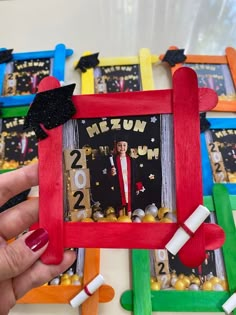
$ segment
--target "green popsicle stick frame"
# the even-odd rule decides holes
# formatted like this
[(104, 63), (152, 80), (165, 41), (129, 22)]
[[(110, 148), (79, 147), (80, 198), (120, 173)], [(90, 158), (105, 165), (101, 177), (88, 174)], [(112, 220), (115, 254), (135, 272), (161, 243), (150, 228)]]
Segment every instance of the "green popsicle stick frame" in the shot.
[[(236, 255), (236, 248), (235, 244), (236, 238), (236, 232), (232, 210), (236, 210), (236, 195), (229, 195), (227, 189), (224, 184), (215, 184), (213, 188), (213, 196), (208, 196), (204, 197), (204, 205), (211, 211), (215, 211), (218, 223), (224, 230), (226, 235), (226, 239), (222, 248), (229, 290), (227, 291), (180, 291), (170, 290), (150, 291), (150, 262), (148, 250), (132, 250), (132, 266), (133, 290), (125, 291), (122, 295), (120, 301), (123, 308), (129, 311), (133, 311), (134, 315), (149, 315), (153, 312), (223, 312), (222, 306), (226, 301), (236, 290), (236, 271), (235, 267)], [(236, 315), (236, 309), (232, 313)]]

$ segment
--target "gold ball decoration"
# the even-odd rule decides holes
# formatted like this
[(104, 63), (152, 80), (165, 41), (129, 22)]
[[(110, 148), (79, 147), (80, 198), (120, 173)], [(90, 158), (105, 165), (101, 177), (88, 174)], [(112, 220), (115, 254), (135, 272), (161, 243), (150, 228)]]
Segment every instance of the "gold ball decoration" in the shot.
[(162, 218), (159, 222), (164, 223), (172, 223), (173, 221), (167, 217)]
[(115, 210), (114, 207), (110, 206), (109, 207), (105, 209), (105, 215), (107, 216), (111, 214), (115, 214)]
[(70, 275), (66, 273), (61, 275), (61, 280), (65, 280), (70, 279)]
[(195, 275), (194, 274), (190, 274), (189, 277), (190, 281), (192, 282), (192, 281), (195, 277)]
[(80, 280), (80, 276), (77, 274), (73, 274), (71, 277), (71, 281), (75, 281)]
[(91, 218), (85, 218), (80, 221), (82, 222), (93, 222), (95, 221)]
[(132, 222), (130, 217), (125, 215), (120, 215), (122, 216), (119, 216), (117, 220), (118, 222), (122, 222), (127, 223)]
[(75, 274), (71, 276), (71, 284), (74, 285), (81, 285), (81, 280), (78, 274)]
[(68, 279), (62, 279), (60, 285), (65, 286), (71, 285), (71, 281), (69, 277)]
[(191, 282), (188, 276), (184, 276), (182, 280), (184, 283), (186, 288), (188, 288), (190, 286)]
[(217, 277), (215, 276), (212, 277), (208, 280), (214, 285), (220, 283), (221, 280)]
[(179, 280), (180, 279), (182, 279), (186, 276), (182, 273), (178, 275)]
[(109, 222), (107, 218), (106, 217), (102, 217), (98, 219), (97, 222)]
[(157, 280), (153, 275), (150, 279), (150, 283), (156, 282)]
[(175, 213), (171, 212), (169, 212), (165, 214), (164, 218), (167, 219), (171, 220), (171, 222), (177, 222), (177, 218)]
[(191, 283), (196, 284), (199, 286), (200, 286), (200, 279), (196, 277), (194, 277), (191, 281)]
[(147, 214), (143, 217), (142, 222), (147, 223), (151, 223), (156, 222), (155, 217), (154, 219), (153, 215), (149, 214)]
[(166, 214), (170, 211), (169, 208), (165, 207), (160, 207), (162, 208), (159, 208), (157, 215), (159, 220), (163, 219), (165, 215)]
[(204, 282), (202, 286), (202, 290), (205, 291), (212, 291), (213, 289), (213, 284), (208, 280)]
[(161, 288), (161, 283), (159, 281), (155, 281), (151, 283), (151, 290), (156, 291), (160, 290)]
[(184, 281), (182, 279), (178, 279), (175, 283), (174, 287), (176, 290), (181, 291), (185, 290), (186, 288)]
[(115, 214), (112, 213), (110, 214), (106, 217), (107, 221), (112, 222), (116, 222), (117, 220), (117, 216), (116, 218)]

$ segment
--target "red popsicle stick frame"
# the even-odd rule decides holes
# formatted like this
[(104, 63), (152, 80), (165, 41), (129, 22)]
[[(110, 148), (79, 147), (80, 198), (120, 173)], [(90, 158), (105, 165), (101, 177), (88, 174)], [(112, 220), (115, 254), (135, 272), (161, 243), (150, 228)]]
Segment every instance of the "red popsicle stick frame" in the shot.
[[(49, 264), (58, 264), (62, 259), (64, 248), (73, 247), (96, 248), (164, 248), (179, 226), (196, 209), (198, 205), (203, 203), (200, 152), (200, 131), (199, 112), (209, 111), (217, 104), (217, 95), (210, 89), (198, 88), (196, 74), (191, 68), (181, 68), (173, 75), (173, 89), (124, 93), (89, 95), (74, 95), (72, 100), (76, 108), (76, 113), (72, 119), (160, 114), (173, 113), (174, 117), (174, 136), (176, 189), (177, 223), (123, 223), (119, 222), (111, 223), (102, 222), (96, 223), (86, 222), (63, 222), (63, 183), (62, 140), (63, 125), (48, 131), (48, 136), (45, 140), (39, 141), (39, 180), (40, 196), (39, 201), (40, 213), (39, 222), (40, 226), (48, 230), (50, 238), (49, 246), (42, 257), (43, 262)], [(217, 225), (204, 223), (191, 238), (180, 251), (180, 256), (183, 263), (190, 266), (197, 266), (205, 259), (205, 249), (213, 249), (221, 246), (224, 240), (224, 233)], [(41, 82), (40, 91), (51, 89), (59, 86), (59, 82), (54, 77), (48, 77)], [(218, 243), (214, 241), (218, 236)]]

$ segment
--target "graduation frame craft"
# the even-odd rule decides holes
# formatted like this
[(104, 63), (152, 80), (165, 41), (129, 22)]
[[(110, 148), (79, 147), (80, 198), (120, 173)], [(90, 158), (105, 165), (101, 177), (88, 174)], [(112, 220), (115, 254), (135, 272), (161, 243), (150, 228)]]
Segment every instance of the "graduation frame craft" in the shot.
[(0, 48), (0, 55), (9, 52), (8, 59), (3, 59), (0, 65), (0, 102), (3, 107), (27, 105), (31, 103), (35, 95), (39, 81), (44, 77), (52, 75), (60, 81), (64, 81), (65, 59), (73, 54), (73, 49), (67, 49), (64, 44), (57, 44), (54, 50), (17, 53), (12, 53), (12, 50), (8, 50), (4, 48)]
[[(121, 57), (106, 57), (99, 58), (99, 62), (97, 67), (92, 67), (81, 73), (81, 90), (83, 94), (99, 94), (116, 92), (127, 92), (154, 89), (152, 66), (159, 62), (159, 58), (157, 55), (151, 54), (150, 50), (146, 48), (141, 48), (137, 56)], [(91, 55), (89, 51), (84, 52), (83, 56)]]
[[(227, 284), (223, 291), (194, 290), (186, 289), (175, 290), (171, 289), (160, 290), (151, 290), (150, 283), (150, 259), (147, 251), (139, 250), (135, 250), (132, 261), (133, 262), (132, 275), (133, 282), (132, 289), (124, 292), (121, 296), (120, 302), (123, 308), (128, 311), (133, 311), (134, 315), (148, 315), (154, 312), (223, 312), (227, 310), (226, 314), (236, 314), (236, 310), (232, 307), (230, 311), (226, 308), (226, 304), (233, 295), (235, 291), (236, 275), (234, 264), (236, 256), (235, 244), (236, 234), (233, 214), (233, 210), (236, 209), (236, 195), (229, 195), (226, 187), (222, 184), (215, 184), (213, 188), (213, 195), (204, 197), (204, 205), (212, 212), (216, 212), (217, 220), (218, 224), (224, 229), (226, 235), (226, 239), (222, 248), (224, 260)], [(216, 276), (211, 279), (216, 279)]]
[[(170, 68), (173, 74), (179, 67), (184, 66), (190, 67), (195, 70), (198, 76), (198, 82), (200, 87), (209, 87), (215, 90), (218, 95), (218, 101), (217, 106), (212, 109), (212, 111), (236, 112), (236, 96), (235, 92), (236, 86), (236, 52), (235, 48), (231, 47), (227, 47), (225, 50), (225, 55), (186, 55), (186, 60), (182, 63), (177, 64)], [(170, 46), (169, 50), (177, 50), (178, 48), (174, 46)], [(165, 56), (160, 56), (161, 60)]]
[(203, 191), (205, 196), (212, 194), (212, 189), (215, 183), (223, 183), (227, 187), (229, 194), (236, 195), (236, 148), (235, 144), (236, 134), (236, 118), (207, 118), (210, 124), (210, 128), (208, 130), (201, 134), (201, 141), (202, 163), (203, 187)]
[[(30, 104), (35, 96), (39, 82), (42, 78), (51, 74), (60, 81), (64, 81), (65, 64), (66, 58), (72, 54), (74, 50), (66, 49), (65, 44), (57, 44), (54, 50), (46, 51), (17, 53), (11, 54), (12, 50), (0, 49), (0, 87), (1, 93), (0, 97), (1, 115), (2, 120), (1, 129), (1, 162), (0, 173), (6, 171), (17, 168), (18, 166), (25, 165), (36, 156), (36, 147), (33, 138), (35, 137), (33, 133), (27, 134), (21, 131), (24, 123), (24, 117), (27, 113)], [(7, 58), (3, 59), (5, 53)]]
[(3, 107), (1, 110), (1, 119), (0, 142), (0, 174), (17, 168), (21, 166), (26, 165), (32, 162), (37, 159), (37, 140), (34, 133), (29, 131), (25, 133), (22, 129), (24, 124), (24, 118), (27, 114), (29, 106), (18, 106), (14, 107), (11, 106), (7, 107)]
[[(99, 117), (109, 117), (149, 115), (164, 113), (173, 113), (174, 119), (174, 127), (176, 186), (176, 195), (177, 217), (177, 223), (163, 224), (142, 223), (138, 224), (117, 222), (113, 223), (107, 222), (63, 222), (63, 191), (62, 130), (62, 126), (58, 126), (47, 131), (47, 137), (39, 142), (39, 187), (40, 191), (39, 206), (40, 210), (39, 219), (39, 225), (48, 230), (50, 237), (50, 244), (41, 259), (48, 264), (55, 264), (61, 261), (64, 248), (72, 247), (95, 248), (164, 248), (178, 228), (178, 224), (185, 221), (194, 210), (203, 202), (200, 166), (199, 111), (205, 111), (215, 106), (217, 98), (213, 90), (207, 89), (198, 89), (196, 74), (192, 69), (184, 68), (177, 71), (173, 78), (173, 90), (147, 91), (127, 93), (118, 93), (94, 95), (74, 95), (71, 99), (76, 109), (71, 119), (87, 119)], [(203, 224), (179, 252), (183, 262), (189, 265), (199, 265), (205, 256), (205, 247), (212, 247), (214, 242), (212, 238), (213, 234), (218, 233), (220, 241), (217, 246), (221, 246), (224, 238), (222, 229), (214, 224)], [(42, 81), (40, 91), (51, 89), (56, 79), (49, 78)], [(188, 155), (190, 147), (195, 149), (195, 154)], [(191, 195), (191, 198), (186, 198), (186, 195)], [(188, 101), (191, 101), (191, 108)], [(206, 234), (207, 240), (205, 245)]]

